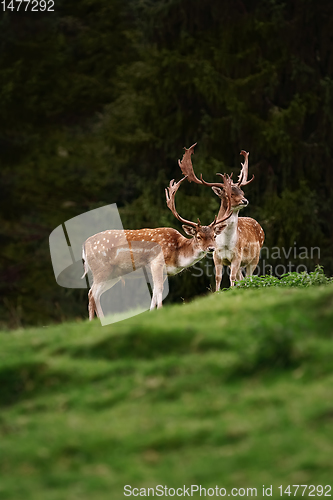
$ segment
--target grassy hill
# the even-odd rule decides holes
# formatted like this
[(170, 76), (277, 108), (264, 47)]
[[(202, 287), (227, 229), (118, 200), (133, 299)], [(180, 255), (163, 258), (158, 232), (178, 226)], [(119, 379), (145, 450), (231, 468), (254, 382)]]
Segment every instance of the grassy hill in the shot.
[(101, 327), (98, 320), (3, 333), (0, 337), (0, 498), (8, 500), (116, 500), (124, 498), (124, 485), (147, 488), (161, 485), (175, 488), (192, 485), (225, 488), (229, 496), (231, 488), (258, 488), (258, 497), (262, 497), (262, 486), (273, 486), (273, 498), (280, 498), (278, 486), (292, 484), (332, 485), (333, 357), (333, 285), (303, 289), (241, 289), (231, 293), (212, 294), (186, 305), (166, 307), (159, 311), (145, 313), (117, 324)]

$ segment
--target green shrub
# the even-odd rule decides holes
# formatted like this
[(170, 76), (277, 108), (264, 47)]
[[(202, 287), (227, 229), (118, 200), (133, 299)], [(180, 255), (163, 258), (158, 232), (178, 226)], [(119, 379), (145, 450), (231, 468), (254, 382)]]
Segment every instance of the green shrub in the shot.
[[(294, 272), (290, 272), (283, 275), (279, 278), (270, 275), (260, 276), (254, 276), (246, 277), (240, 281), (235, 283), (235, 287), (233, 289), (242, 288), (251, 288), (274, 287), (307, 287), (315, 285), (325, 285), (333, 282), (333, 277), (329, 278), (324, 275), (323, 266), (317, 265), (314, 271), (310, 273), (304, 272), (300, 273)], [(232, 290), (232, 288), (227, 289)]]

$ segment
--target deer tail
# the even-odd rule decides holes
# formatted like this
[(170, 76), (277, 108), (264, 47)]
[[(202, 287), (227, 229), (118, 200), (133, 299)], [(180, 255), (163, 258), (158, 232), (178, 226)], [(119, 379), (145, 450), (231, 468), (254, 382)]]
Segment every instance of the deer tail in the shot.
[(86, 261), (85, 248), (85, 244), (83, 244), (82, 251), (82, 258), (84, 262), (84, 273), (81, 278), (82, 280), (85, 277), (88, 272), (89, 268), (87, 263)]

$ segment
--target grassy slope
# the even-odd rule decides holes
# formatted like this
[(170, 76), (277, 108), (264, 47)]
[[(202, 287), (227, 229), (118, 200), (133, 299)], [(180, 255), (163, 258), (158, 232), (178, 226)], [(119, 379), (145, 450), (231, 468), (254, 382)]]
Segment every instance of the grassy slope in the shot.
[(52, 327), (4, 333), (0, 336), (0, 498), (32, 500), (122, 499), (124, 485), (140, 486), (198, 484), (208, 487), (258, 487), (260, 497), (263, 484), (328, 484), (332, 481), (333, 359), (333, 285), (325, 287), (305, 289), (240, 290), (233, 294), (215, 294), (186, 305), (168, 307), (153, 313), (145, 313), (117, 324), (101, 327), (98, 321), (66, 324)]

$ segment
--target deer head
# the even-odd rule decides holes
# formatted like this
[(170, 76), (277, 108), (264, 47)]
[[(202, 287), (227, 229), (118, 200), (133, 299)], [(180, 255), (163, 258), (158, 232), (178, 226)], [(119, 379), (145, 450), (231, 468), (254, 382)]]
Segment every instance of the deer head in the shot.
[[(197, 143), (194, 143), (189, 149), (185, 148), (185, 152), (181, 161), (178, 160), (179, 165), (183, 173), (187, 178), (189, 182), (194, 182), (212, 187), (213, 192), (221, 199), (225, 209), (227, 209), (228, 203), (228, 196), (225, 192), (226, 186), (225, 182), (218, 182), (210, 183), (205, 181), (201, 176), (199, 180), (194, 173), (191, 156), (194, 152), (194, 148)], [(236, 184), (232, 180), (232, 173), (229, 179), (230, 179), (231, 191), (230, 197), (231, 209), (233, 212), (238, 211), (249, 204), (248, 200), (245, 198), (244, 193), (241, 187), (246, 185), (253, 181), (254, 175), (249, 181), (247, 180), (248, 174), (248, 159), (249, 153), (242, 150), (240, 154), (244, 156), (245, 160), (242, 164), (242, 168)], [(224, 177), (222, 173), (218, 173), (219, 176)]]
[(185, 233), (193, 238), (193, 245), (202, 252), (212, 252), (216, 249), (215, 240), (216, 236), (222, 232), (227, 225), (225, 222), (231, 216), (232, 212), (230, 208), (231, 200), (231, 180), (229, 176), (223, 176), (223, 184), (226, 195), (227, 205), (226, 214), (218, 220), (216, 216), (213, 222), (207, 226), (202, 226), (199, 217), (197, 223), (187, 220), (180, 216), (177, 211), (175, 205), (175, 195), (180, 185), (188, 177), (186, 176), (176, 183), (174, 179), (170, 181), (169, 187), (165, 189), (167, 204), (168, 207), (178, 220), (183, 223), (182, 227)]

